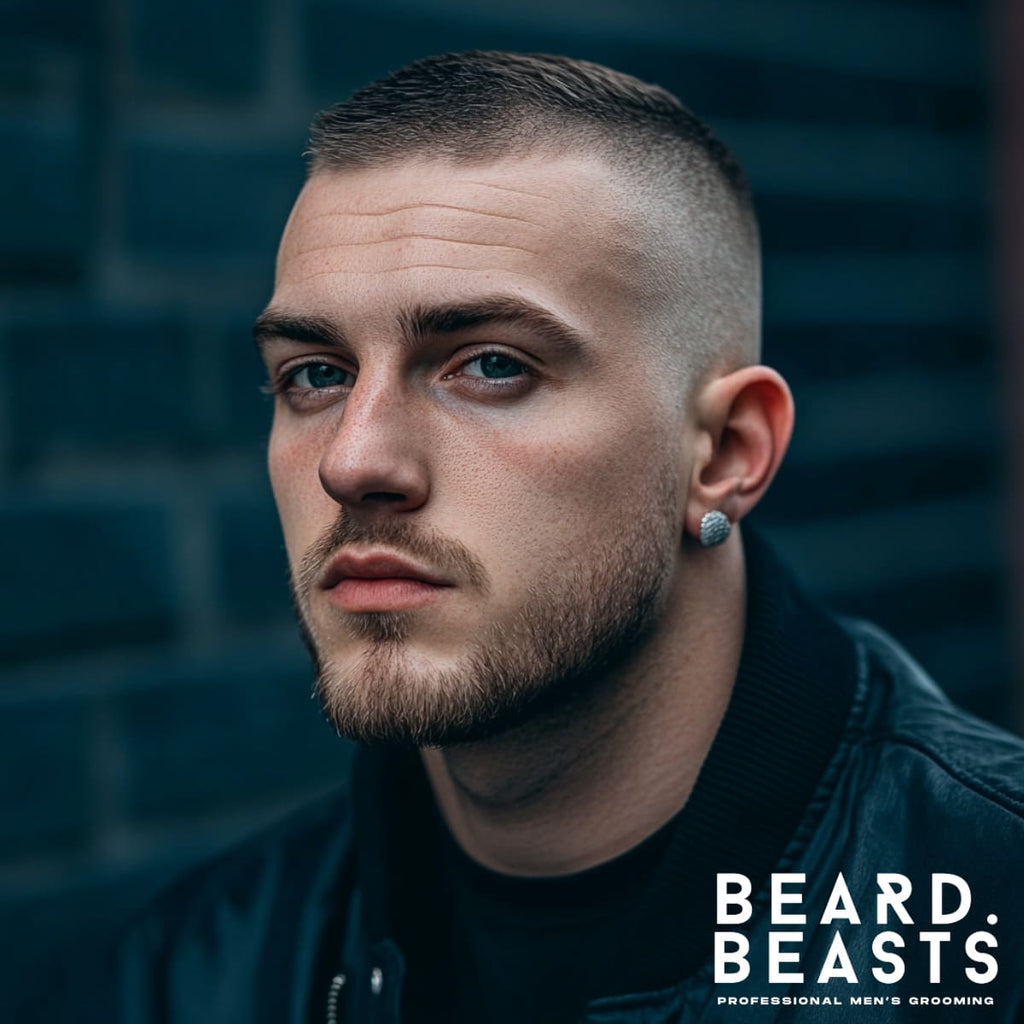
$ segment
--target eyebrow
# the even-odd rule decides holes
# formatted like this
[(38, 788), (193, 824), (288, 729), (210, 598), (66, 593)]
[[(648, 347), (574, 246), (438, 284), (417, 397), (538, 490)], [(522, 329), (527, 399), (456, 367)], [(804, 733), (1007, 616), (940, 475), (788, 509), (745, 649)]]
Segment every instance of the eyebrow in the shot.
[[(587, 347), (585, 339), (579, 331), (545, 308), (515, 296), (495, 295), (468, 302), (457, 302), (431, 306), (422, 305), (398, 314), (398, 324), (405, 347), (414, 347), (427, 337), (454, 334), (481, 326), (504, 325), (520, 327), (539, 337), (564, 355), (577, 355)], [(303, 314), (269, 308), (254, 321), (253, 334), (257, 347), (261, 349), (271, 340), (284, 340), (343, 348), (348, 343), (343, 331), (330, 318), (315, 314)]]
[(457, 333), (480, 326), (503, 325), (522, 327), (566, 354), (577, 354), (586, 348), (586, 341), (579, 331), (548, 310), (529, 301), (515, 296), (495, 295), (468, 302), (461, 302), (431, 306), (420, 306), (400, 315), (399, 322), (403, 337), (408, 345), (414, 345), (425, 337)]
[(328, 318), (314, 314), (301, 314), (267, 308), (256, 320), (253, 326), (253, 335), (255, 343), (260, 350), (271, 340), (288, 340), (335, 347), (340, 347), (346, 344), (344, 335), (333, 321)]

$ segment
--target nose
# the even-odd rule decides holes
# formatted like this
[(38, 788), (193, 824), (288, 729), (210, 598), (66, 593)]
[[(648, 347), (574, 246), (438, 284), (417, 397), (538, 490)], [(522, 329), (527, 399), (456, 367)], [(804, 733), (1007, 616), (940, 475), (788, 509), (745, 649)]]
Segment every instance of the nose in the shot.
[(426, 503), (429, 491), (429, 475), (423, 452), (422, 423), (417, 423), (410, 397), (385, 381), (373, 382), (361, 374), (347, 399), (337, 426), (320, 460), (319, 477), (324, 490), (337, 502), (352, 511), (412, 511)]

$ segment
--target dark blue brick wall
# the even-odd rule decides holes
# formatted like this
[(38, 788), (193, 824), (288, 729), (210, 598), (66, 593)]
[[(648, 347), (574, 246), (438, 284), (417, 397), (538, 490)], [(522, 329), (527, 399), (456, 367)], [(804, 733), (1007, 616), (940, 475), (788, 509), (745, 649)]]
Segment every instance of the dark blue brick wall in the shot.
[(295, 154), (302, 149), (301, 134), (289, 140), (255, 143), (208, 139), (194, 140), (145, 137), (131, 140), (124, 158), (126, 241), (134, 253), (153, 260), (198, 263), (234, 255), (265, 263), (275, 250), (277, 236), (302, 180), (302, 167)]
[(41, 499), (19, 502), (0, 509), (0, 532), (5, 537), (4, 571), (0, 577), (0, 605), (5, 610), (0, 622), (0, 649), (8, 660), (50, 659), (56, 654), (122, 645), (145, 645), (172, 637), (178, 612), (174, 564), (165, 509), (137, 504), (117, 505)]
[(199, 425), (188, 393), (192, 375), (191, 356), (180, 318), (158, 314), (124, 314), (66, 309), (56, 315), (44, 313), (12, 325), (6, 333), (6, 372), (3, 384), (11, 422), (16, 425), (11, 452), (15, 468), (36, 466), (53, 454), (83, 455), (101, 453), (106, 457), (194, 449), (199, 439)]
[[(123, 774), (124, 812), (135, 821), (149, 825), (236, 813), (239, 808), (257, 808), (302, 789), (311, 780), (340, 776), (347, 763), (349, 748), (340, 742), (322, 720), (310, 698), (310, 679), (302, 664), (268, 666), (242, 652), (229, 663), (166, 676), (140, 690), (120, 696), (114, 703), (114, 712), (122, 737), (128, 771)], [(230, 723), (230, 742), (225, 742), (226, 723)]]
[(275, 516), (269, 483), (242, 499), (228, 500), (215, 510), (214, 520), (218, 596), (230, 620), (240, 625), (263, 621), (279, 621), (289, 613), (289, 600), (287, 562), (282, 536)]
[(0, 848), (11, 861), (22, 861), (49, 847), (78, 848), (85, 844), (92, 830), (95, 810), (91, 797), (91, 776), (93, 745), (93, 726), (90, 704), (84, 699), (69, 700), (45, 700), (6, 710), (3, 717), (3, 741), (0, 745), (0, 792), (4, 813), (0, 818)]
[(137, 86), (147, 94), (188, 97), (197, 96), (215, 102), (235, 101), (257, 93), (263, 88), (268, 30), (266, 3), (210, 3), (205, 0), (178, 0), (172, 3), (136, 0), (128, 5), (133, 78)]
[(0, 11), (0, 545), (0, 793), (0, 933), (22, 937), (0, 965), (0, 993), (15, 994), (49, 953), (88, 940), (175, 870), (329, 786), (343, 773), (349, 751), (319, 719), (289, 608), (283, 549), (263, 466), (269, 412), (248, 326), (269, 295), (277, 236), (302, 177), (301, 152), (310, 113), (376, 76), (432, 51), (487, 47), (553, 51), (605, 62), (666, 85), (712, 122), (743, 159), (755, 187), (766, 249), (766, 357), (792, 381), (799, 411), (793, 452), (760, 512), (762, 523), (812, 587), (845, 612), (871, 617), (896, 632), (955, 695), (976, 710), (1005, 722), (1010, 704), (1001, 505), (1004, 425), (990, 295), (987, 60), (980, 9), (964, 0), (765, 0), (761, 3), (586, 5), (583, 0), (481, 6), (468, 0), (130, 1), (121, 5), (15, 0)]
[(255, 349), (248, 320), (239, 319), (225, 328), (204, 346), (201, 361), (202, 372), (208, 374), (215, 387), (218, 416), (217, 436), (221, 444), (235, 444), (249, 447), (266, 437), (269, 430), (273, 406), (271, 397), (260, 392), (260, 388), (266, 384), (267, 375)]
[(77, 282), (83, 275), (93, 210), (87, 190), (90, 177), (83, 127), (72, 111), (64, 111), (47, 118), (27, 113), (16, 116), (0, 114), (0, 151), (6, 155), (0, 163), (0, 195), (18, 198), (19, 215), (5, 218), (4, 230), (0, 235), (0, 283), (27, 286), (50, 282), (61, 284)]

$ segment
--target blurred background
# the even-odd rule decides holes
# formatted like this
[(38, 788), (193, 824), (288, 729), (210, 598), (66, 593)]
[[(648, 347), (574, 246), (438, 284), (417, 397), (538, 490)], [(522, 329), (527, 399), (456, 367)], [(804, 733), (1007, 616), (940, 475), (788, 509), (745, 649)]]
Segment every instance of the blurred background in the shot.
[(842, 612), (872, 618), (894, 633), (962, 705), (1019, 732), (1022, 685), (1018, 476), (1024, 428), (1018, 421), (1016, 386), (1024, 382), (1024, 304), (1013, 284), (1024, 263), (1024, 161), (1013, 47), (1024, 39), (1022, 5), (933, 0), (527, 0), (509, 6), (464, 0), (105, 0), (7, 0), (0, 15), (0, 702), (0, 933), (5, 937), (0, 989), (15, 993), (49, 956), (90, 941), (176, 871), (338, 782), (349, 756), (309, 700), (309, 670), (289, 613), (283, 550), (263, 466), (269, 410), (248, 328), (270, 293), (276, 239), (302, 179), (301, 153), (311, 112), (413, 58), (452, 49), (487, 48), (557, 52), (599, 61), (667, 86), (710, 122), (739, 155), (754, 184), (765, 243), (766, 358), (793, 383), (799, 415), (794, 449), (757, 518), (810, 588)]

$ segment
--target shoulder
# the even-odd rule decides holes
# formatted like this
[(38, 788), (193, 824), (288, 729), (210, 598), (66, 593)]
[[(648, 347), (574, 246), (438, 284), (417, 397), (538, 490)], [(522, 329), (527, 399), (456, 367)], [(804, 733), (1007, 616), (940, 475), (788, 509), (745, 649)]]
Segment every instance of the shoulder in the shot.
[[(816, 971), (830, 961), (837, 933), (856, 968), (861, 993), (888, 999), (893, 994), (876, 946), (880, 935), (897, 935), (904, 996), (939, 992), (942, 997), (995, 998), (999, 1020), (1010, 1021), (1024, 994), (1024, 906), (1019, 887), (1019, 852), (1024, 846), (1024, 742), (956, 707), (897, 643), (871, 624), (843, 621), (843, 627), (856, 643), (858, 662), (858, 689), (841, 746), (813, 807), (813, 826), (800, 836), (783, 868), (806, 875), (806, 903), (820, 913), (843, 882), (857, 904), (863, 919), (811, 931), (804, 950), (805, 961)], [(975, 983), (970, 972), (989, 960), (993, 966), (985, 987)], [(883, 894), (896, 891), (906, 913), (891, 914)], [(809, 974), (808, 992), (826, 993)], [(943, 944), (940, 952), (927, 945), (932, 938)]]
[(171, 933), (206, 923), (222, 904), (231, 906), (235, 920), (262, 913), (281, 904), (294, 905), (297, 896), (311, 895), (319, 880), (333, 879), (347, 856), (351, 842), (350, 792), (345, 788), (310, 803), (183, 874), (130, 922), (128, 934), (149, 930)]
[(937, 874), (955, 874), (969, 884), (977, 911), (970, 916), (974, 928), (984, 927), (988, 914), (996, 914), (1015, 963), (1013, 973), (1024, 971), (1024, 935), (1020, 928), (1024, 906), (1019, 887), (1019, 851), (1024, 848), (1024, 741), (957, 708), (902, 648), (882, 631), (865, 623), (843, 623), (857, 644), (861, 665), (861, 687), (847, 734), (847, 748), (811, 852), (823, 877), (833, 877), (839, 869), (867, 887), (879, 872), (898, 872), (910, 880), (923, 899)]
[(295, 1020), (296, 981), (316, 970), (320, 946), (338, 915), (346, 913), (352, 841), (351, 800), (347, 789), (322, 798), (183, 875), (131, 919), (93, 982), (98, 1006), (123, 1007), (131, 1024), (160, 1020), (183, 1024), (198, 1024), (205, 1021)]
[(894, 640), (879, 628), (868, 623), (847, 621), (842, 624), (857, 642), (865, 662), (863, 671), (869, 682), (864, 730), (865, 741), (877, 745), (883, 757), (911, 762), (923, 761), (930, 766), (929, 778), (944, 782), (943, 788), (974, 794), (978, 801), (991, 805), (992, 813), (1024, 821), (1024, 740), (979, 719), (953, 704), (919, 664)]

